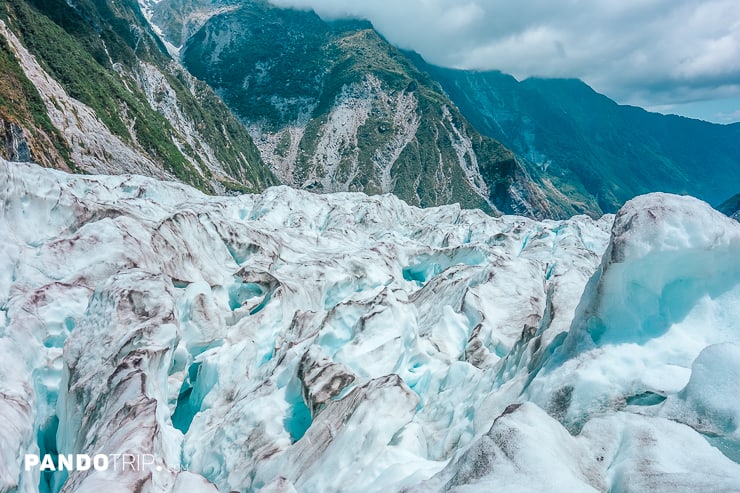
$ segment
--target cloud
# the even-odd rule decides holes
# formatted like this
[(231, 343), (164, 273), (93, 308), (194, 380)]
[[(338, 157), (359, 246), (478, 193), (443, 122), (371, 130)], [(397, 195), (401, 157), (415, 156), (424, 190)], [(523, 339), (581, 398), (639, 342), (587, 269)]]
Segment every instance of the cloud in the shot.
[(735, 97), (723, 98), (718, 98), (706, 101), (695, 101), (687, 103), (664, 105), (659, 105), (652, 107), (647, 107), (648, 110), (668, 114), (672, 113), (717, 123), (726, 124), (740, 121), (740, 97)]
[(724, 97), (740, 96), (740, 2), (734, 0), (392, 0), (271, 0), (275, 5), (314, 9), (323, 18), (356, 17), (369, 19), (385, 37), (400, 47), (417, 51), (429, 61), (442, 66), (472, 69), (498, 69), (520, 78), (532, 76), (581, 78), (598, 90), (622, 102), (635, 104), (657, 106)]
[(721, 112), (716, 114), (715, 117), (718, 122), (725, 123), (729, 123), (736, 122), (740, 121), (740, 109), (730, 113), (723, 113)]

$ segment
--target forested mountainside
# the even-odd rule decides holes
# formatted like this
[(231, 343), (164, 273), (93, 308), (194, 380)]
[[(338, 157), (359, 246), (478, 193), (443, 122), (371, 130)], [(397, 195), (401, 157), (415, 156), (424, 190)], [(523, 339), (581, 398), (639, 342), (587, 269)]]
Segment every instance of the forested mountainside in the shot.
[(483, 136), (471, 126), (432, 78), (415, 68), (406, 55), (387, 42), (369, 23), (360, 21), (325, 22), (313, 12), (279, 8), (260, 0), (235, 3), (164, 1), (151, 5), (152, 19), (171, 43), (180, 49), (181, 60), (193, 75), (209, 83), (247, 126), (264, 159), (285, 184), (314, 191), (363, 191), (370, 194), (393, 193), (413, 205), (429, 206), (456, 202), (466, 207), (479, 207), (489, 212), (519, 213), (532, 216), (566, 216), (578, 211), (558, 192), (544, 186), (537, 175), (524, 170), (516, 156), (494, 139)]
[(134, 173), (182, 181), (210, 193), (254, 192), (279, 183), (318, 192), (363, 191), (370, 194), (393, 193), (412, 205), (427, 206), (455, 203), (493, 213), (513, 213), (542, 218), (613, 212), (635, 195), (655, 191), (691, 194), (718, 206), (740, 186), (740, 125), (718, 125), (621, 106), (576, 80), (530, 79), (520, 82), (505, 74), (444, 69), (426, 64), (418, 55), (397, 50), (364, 20), (324, 21), (313, 12), (279, 8), (261, 0), (243, 2), (194, 0), (66, 2), (59, 0), (5, 0), (0, 3), (0, 65), (5, 75), (0, 85), (0, 155), (14, 161), (34, 161), (46, 166), (81, 172)]
[(246, 130), (208, 86), (193, 77), (171, 58), (165, 46), (153, 31), (136, 1), (83, 1), (68, 3), (61, 0), (5, 0), (0, 3), (0, 64), (3, 74), (0, 89), (0, 155), (12, 160), (37, 162), (46, 166), (82, 172), (135, 173), (180, 180), (208, 192), (255, 191), (278, 182), (262, 161)]
[(717, 205), (736, 192), (740, 186), (740, 124), (722, 125), (671, 115), (652, 113), (637, 107), (621, 105), (598, 93), (581, 81), (573, 79), (527, 79), (519, 82), (511, 76), (498, 72), (475, 72), (434, 67), (413, 56), (417, 66), (438, 81), (460, 110), (481, 133), (497, 139), (517, 154), (531, 173), (541, 172), (544, 179), (594, 214), (615, 212), (624, 202), (640, 194), (657, 191), (692, 195)]

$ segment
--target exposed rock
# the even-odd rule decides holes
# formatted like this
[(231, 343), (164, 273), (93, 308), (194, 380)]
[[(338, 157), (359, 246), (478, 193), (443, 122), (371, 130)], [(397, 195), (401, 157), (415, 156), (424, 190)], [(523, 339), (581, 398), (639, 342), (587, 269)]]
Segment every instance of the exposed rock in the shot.
[(346, 388), (355, 381), (356, 377), (351, 370), (344, 365), (333, 363), (320, 346), (314, 346), (309, 347), (299, 363), (298, 370), (298, 376), (303, 386), (303, 397), (314, 419), (328, 401), (338, 395)]
[(4, 121), (0, 119), (0, 127), (2, 127), (2, 132), (4, 136), (5, 152), (8, 160), (18, 162), (29, 162), (32, 160), (29, 146), (22, 129), (15, 123)]

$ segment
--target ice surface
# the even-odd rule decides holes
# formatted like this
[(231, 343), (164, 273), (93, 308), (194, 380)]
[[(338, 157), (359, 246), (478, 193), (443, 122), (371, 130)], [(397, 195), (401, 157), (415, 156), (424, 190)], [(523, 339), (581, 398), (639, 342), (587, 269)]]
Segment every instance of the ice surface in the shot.
[[(263, 491), (270, 492), (475, 491), (498, 488), (529, 491), (739, 491), (737, 382), (740, 299), (740, 226), (693, 199), (656, 193), (633, 200), (615, 216), (538, 222), (514, 216), (495, 218), (453, 206), (421, 210), (392, 197), (344, 193), (319, 196), (278, 186), (256, 196), (207, 197), (184, 186), (132, 176), (74, 176), (29, 165), (0, 161), (0, 356), (0, 421), (0, 491)], [(153, 454), (158, 462), (147, 470), (41, 474), (22, 470), (24, 453)]]
[(505, 488), (509, 491), (526, 492), (596, 492), (601, 490), (596, 469), (596, 463), (588, 464), (589, 449), (570, 435), (559, 423), (533, 404), (526, 403), (522, 405), (512, 405), (496, 420), (488, 432), (472, 444), (464, 454), (433, 478), (408, 491), (413, 492), (452, 491), (458, 492), (494, 491), (498, 488)]
[(691, 428), (665, 419), (620, 412), (613, 412), (590, 420), (580, 433), (573, 436), (557, 421), (531, 402), (512, 406), (495, 421), (489, 432), (474, 442), (461, 457), (432, 478), (406, 491), (410, 493), (449, 491), (458, 493), (483, 491), (550, 492), (613, 492), (636, 493), (649, 491), (666, 493), (707, 491), (718, 492), (737, 492), (740, 481), (740, 466), (726, 457)]
[(740, 460), (740, 400), (736, 397), (740, 396), (740, 346), (732, 343), (725, 343), (707, 346), (693, 362), (691, 376), (687, 385), (678, 393), (667, 398), (660, 411), (660, 415), (684, 423), (714, 439), (714, 443), (735, 461)]
[(649, 393), (665, 396), (677, 393), (689, 382), (692, 364), (702, 350), (711, 344), (728, 343), (740, 344), (740, 262), (740, 229), (735, 222), (695, 199), (663, 194), (652, 194), (629, 201), (616, 216), (609, 247), (595, 276), (589, 281), (568, 334), (553, 350), (554, 354), (545, 362), (525, 392), (527, 397), (560, 418), (572, 430), (577, 430), (592, 414), (622, 406), (638, 397)]

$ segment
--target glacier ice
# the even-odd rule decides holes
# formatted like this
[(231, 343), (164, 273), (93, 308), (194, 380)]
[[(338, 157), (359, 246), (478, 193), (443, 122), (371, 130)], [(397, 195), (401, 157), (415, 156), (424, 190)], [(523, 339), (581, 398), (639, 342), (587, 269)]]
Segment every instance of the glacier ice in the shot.
[[(626, 204), (616, 216), (538, 222), (515, 216), (494, 217), (452, 206), (421, 210), (392, 197), (347, 193), (315, 195), (278, 186), (256, 196), (209, 197), (182, 185), (134, 176), (78, 176), (0, 160), (0, 231), (0, 423), (0, 492), (119, 491), (185, 492), (472, 491), (501, 487), (518, 491), (740, 491), (740, 407), (737, 403), (740, 347), (740, 225), (694, 199), (664, 194), (644, 195)], [(54, 472), (23, 469), (24, 454), (151, 454), (157, 459), (150, 469)]]
[(712, 344), (705, 348), (693, 362), (689, 382), (680, 392), (667, 398), (660, 410), (661, 415), (678, 422), (684, 423), (710, 437), (710, 441), (723, 451), (726, 455), (736, 461), (740, 461), (740, 402), (731, 396), (740, 396), (740, 345), (729, 343)]
[(599, 268), (586, 287), (570, 330), (525, 391), (529, 399), (561, 416), (563, 423), (576, 430), (591, 414), (623, 405), (646, 393), (664, 396), (675, 394), (689, 382), (692, 364), (706, 346), (722, 343), (737, 343), (740, 338), (740, 264), (737, 260), (740, 252), (740, 231), (732, 221), (696, 199), (663, 194), (653, 194), (630, 200), (617, 214), (612, 231), (612, 238)]
[(579, 434), (573, 436), (558, 422), (533, 403), (511, 405), (493, 424), (490, 430), (470, 446), (458, 461), (453, 461), (441, 472), (413, 488), (407, 489), (408, 493), (437, 491), (466, 492), (507, 490), (521, 492), (601, 492), (605, 491), (632, 492), (658, 492), (737, 491), (740, 478), (740, 468), (692, 429), (669, 420), (623, 412), (615, 412), (597, 417), (587, 423)]

